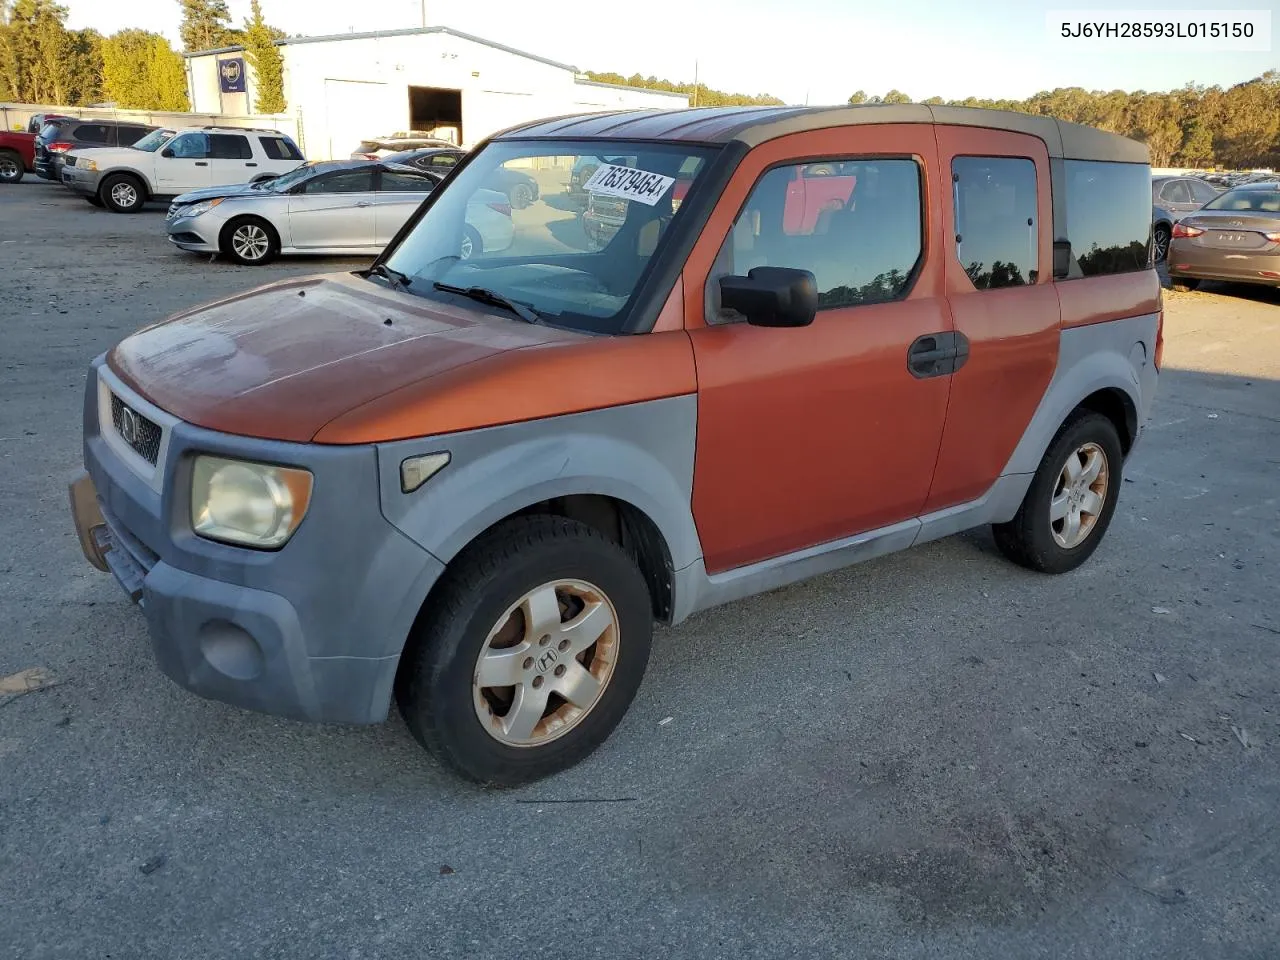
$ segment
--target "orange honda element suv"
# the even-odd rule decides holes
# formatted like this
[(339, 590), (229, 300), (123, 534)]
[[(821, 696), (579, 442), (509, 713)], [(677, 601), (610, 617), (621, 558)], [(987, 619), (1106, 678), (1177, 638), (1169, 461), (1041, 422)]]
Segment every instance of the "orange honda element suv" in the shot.
[[(84, 474), (71, 485), (72, 510), (87, 559), (114, 574), (145, 615), (160, 669), (194, 693), (257, 710), (317, 721), (380, 722), (395, 698), (415, 738), (459, 772), (482, 782), (514, 785), (561, 770), (587, 756), (621, 720), (645, 673), (654, 620), (676, 625), (696, 611), (986, 523), (1012, 561), (1046, 574), (1073, 570), (1099, 546), (1115, 511), (1124, 465), (1150, 409), (1160, 366), (1162, 301), (1150, 254), (1149, 155), (1141, 143), (1044, 117), (922, 105), (621, 112), (539, 121), (495, 135), (461, 161), (367, 270), (283, 280), (143, 328), (91, 363), (84, 400)], [(543, 199), (514, 213), (515, 240), (499, 252), (468, 245), (468, 204), (502, 166), (539, 178)], [(602, 244), (591, 243), (560, 189), (581, 157), (601, 158), (585, 190), (617, 202), (618, 223)]]

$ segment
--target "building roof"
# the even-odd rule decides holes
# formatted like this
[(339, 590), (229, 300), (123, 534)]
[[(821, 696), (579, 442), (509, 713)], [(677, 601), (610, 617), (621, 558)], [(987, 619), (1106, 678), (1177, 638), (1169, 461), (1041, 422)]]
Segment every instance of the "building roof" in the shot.
[(912, 104), (823, 107), (718, 107), (669, 110), (630, 110), (581, 114), (523, 124), (503, 131), (503, 138), (599, 138), (645, 140), (676, 140), (704, 143), (742, 142), (751, 147), (788, 134), (841, 126), (872, 123), (930, 123), (991, 128), (1032, 134), (1045, 142), (1050, 157), (1070, 159), (1149, 163), (1149, 152), (1143, 143), (1089, 127), (1042, 116), (986, 109)]
[[(574, 73), (580, 72), (576, 67), (443, 26), (430, 26), (379, 31), (346, 33), (307, 37), (290, 37), (276, 41), (277, 46), (313, 43), (419, 35), (444, 34), (486, 46), (510, 54)], [(242, 44), (193, 52), (184, 52), (183, 56), (188, 59), (218, 54), (244, 51)]]

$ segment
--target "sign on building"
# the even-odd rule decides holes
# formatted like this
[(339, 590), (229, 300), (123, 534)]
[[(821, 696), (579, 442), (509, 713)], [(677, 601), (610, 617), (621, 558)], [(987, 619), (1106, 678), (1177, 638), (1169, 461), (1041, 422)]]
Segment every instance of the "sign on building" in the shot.
[(246, 93), (246, 72), (243, 58), (219, 59), (218, 64), (221, 93)]

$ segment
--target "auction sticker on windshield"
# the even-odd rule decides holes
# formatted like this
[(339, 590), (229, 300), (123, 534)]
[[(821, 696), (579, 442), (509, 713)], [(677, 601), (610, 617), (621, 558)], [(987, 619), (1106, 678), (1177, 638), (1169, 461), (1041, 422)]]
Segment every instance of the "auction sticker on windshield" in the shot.
[(675, 178), (632, 168), (605, 164), (600, 166), (584, 185), (586, 192), (632, 200), (651, 206), (655, 205), (674, 184)]

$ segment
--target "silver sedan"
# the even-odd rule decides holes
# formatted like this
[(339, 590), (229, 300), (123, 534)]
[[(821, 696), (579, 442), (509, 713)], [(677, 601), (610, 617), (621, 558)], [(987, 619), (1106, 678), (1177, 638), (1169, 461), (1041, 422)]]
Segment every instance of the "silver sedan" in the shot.
[[(165, 219), (169, 239), (182, 250), (204, 253), (222, 253), (237, 263), (263, 265), (281, 254), (375, 254), (383, 249), (440, 180), (426, 172), (379, 161), (356, 160), (308, 164), (267, 182), (194, 191), (175, 198)], [(459, 253), (463, 260), (481, 252), (499, 252), (511, 246), (515, 234), (508, 199), (496, 191), (480, 190), (469, 201), (464, 235), (459, 238)]]

